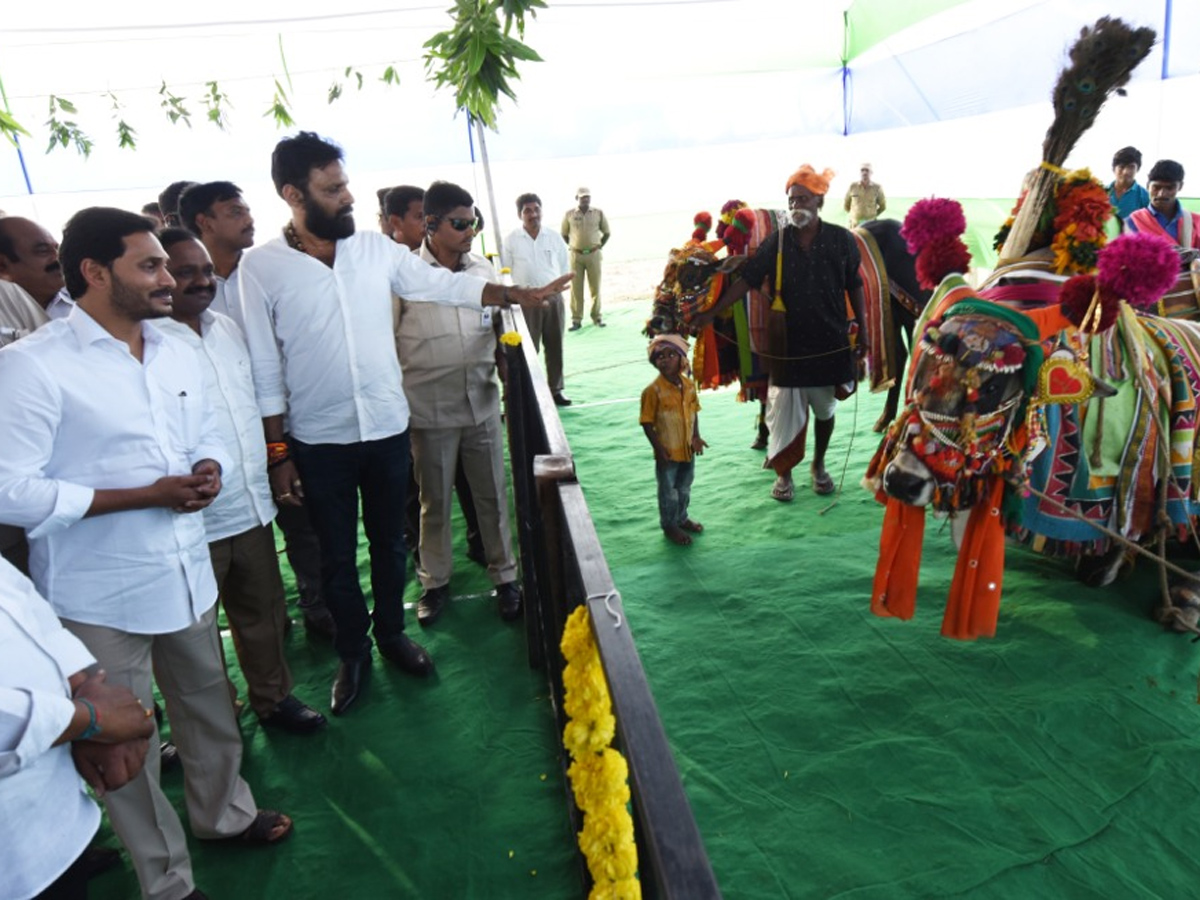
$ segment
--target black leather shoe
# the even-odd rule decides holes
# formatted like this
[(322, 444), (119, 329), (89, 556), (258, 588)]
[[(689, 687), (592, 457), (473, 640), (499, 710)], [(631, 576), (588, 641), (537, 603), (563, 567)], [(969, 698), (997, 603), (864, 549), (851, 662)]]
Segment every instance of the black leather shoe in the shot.
[(417, 676), (427, 676), (432, 672), (434, 667), (433, 660), (425, 649), (402, 633), (398, 638), (387, 643), (378, 645), (380, 654), (386, 659), (409, 674)]
[(260, 717), (260, 722), (265, 726), (275, 728), (298, 735), (311, 734), (327, 725), (327, 719), (314, 709), (305, 704), (293, 695), (289, 695), (275, 707), (271, 713)]
[(447, 584), (436, 588), (427, 588), (422, 594), (417, 605), (417, 619), (420, 626), (425, 627), (432, 624), (441, 614), (449, 598), (449, 588)]
[(607, 327), (606, 323), (601, 320), (595, 320), (594, 323), (597, 327), (602, 327), (600, 328)]
[(198, 889), (196, 889), (185, 897), (182, 900), (208, 900), (207, 895), (206, 895)]
[(310, 636), (332, 641), (336, 634), (336, 627), (332, 615), (326, 611), (322, 613), (311, 615), (305, 613), (304, 620), (305, 631)]
[(334, 715), (343, 715), (357, 699), (370, 668), (370, 656), (361, 659), (341, 660), (333, 683), (331, 695), (331, 710)]
[(581, 329), (581, 322), (576, 321), (567, 329), (570, 331), (577, 331)]
[(516, 581), (497, 585), (495, 592), (499, 615), (505, 622), (511, 622), (520, 618), (522, 610), (522, 592)]
[(554, 393), (553, 398), (555, 405), (561, 407), (571, 406), (573, 401), (561, 393)]

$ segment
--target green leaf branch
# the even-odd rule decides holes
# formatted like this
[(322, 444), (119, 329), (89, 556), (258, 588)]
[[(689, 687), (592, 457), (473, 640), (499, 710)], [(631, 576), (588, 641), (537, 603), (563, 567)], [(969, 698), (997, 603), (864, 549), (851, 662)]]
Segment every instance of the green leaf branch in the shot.
[(492, 130), (496, 129), (497, 111), (501, 95), (516, 100), (512, 82), (520, 78), (517, 62), (541, 62), (541, 57), (530, 47), (511, 35), (512, 25), (516, 25), (518, 34), (523, 36), (525, 15), (536, 16), (536, 9), (545, 8), (544, 0), (457, 0), (450, 12), (455, 18), (453, 28), (436, 34), (425, 43), (425, 64), (427, 76), (437, 88), (454, 88), (456, 107), (466, 111)]

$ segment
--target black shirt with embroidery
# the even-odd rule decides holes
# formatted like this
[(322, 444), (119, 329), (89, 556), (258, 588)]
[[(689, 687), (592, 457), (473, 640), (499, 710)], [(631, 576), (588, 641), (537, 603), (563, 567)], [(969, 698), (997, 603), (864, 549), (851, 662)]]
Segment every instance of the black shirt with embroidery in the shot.
[(772, 300), (779, 242), (783, 238), (782, 299), (786, 309), (788, 361), (778, 369), (771, 383), (781, 387), (827, 387), (854, 381), (855, 369), (849, 345), (846, 293), (862, 284), (859, 274), (860, 256), (853, 234), (843, 228), (820, 220), (817, 233), (809, 250), (801, 250), (798, 230), (793, 224), (769, 236), (739, 273), (754, 288), (764, 284), (767, 298)]

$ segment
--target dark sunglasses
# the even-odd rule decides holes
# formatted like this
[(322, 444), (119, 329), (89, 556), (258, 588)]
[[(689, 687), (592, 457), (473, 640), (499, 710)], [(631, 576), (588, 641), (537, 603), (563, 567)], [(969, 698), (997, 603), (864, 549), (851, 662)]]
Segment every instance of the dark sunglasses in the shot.
[(479, 219), (474, 218), (448, 218), (444, 219), (455, 231), (463, 232), (469, 229), (479, 230)]

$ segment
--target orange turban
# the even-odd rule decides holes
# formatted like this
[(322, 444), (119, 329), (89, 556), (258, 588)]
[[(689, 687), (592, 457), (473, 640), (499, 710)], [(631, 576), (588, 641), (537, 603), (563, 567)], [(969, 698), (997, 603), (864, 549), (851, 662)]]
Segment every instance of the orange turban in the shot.
[(835, 172), (831, 169), (826, 169), (818, 174), (810, 164), (804, 164), (788, 178), (785, 188), (786, 192), (794, 185), (799, 185), (818, 195), (823, 195), (827, 193)]

